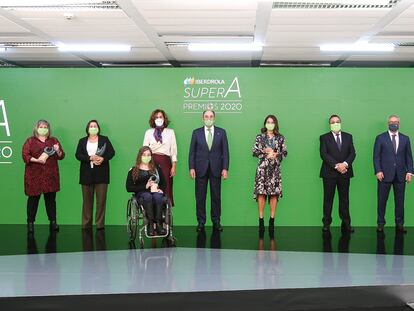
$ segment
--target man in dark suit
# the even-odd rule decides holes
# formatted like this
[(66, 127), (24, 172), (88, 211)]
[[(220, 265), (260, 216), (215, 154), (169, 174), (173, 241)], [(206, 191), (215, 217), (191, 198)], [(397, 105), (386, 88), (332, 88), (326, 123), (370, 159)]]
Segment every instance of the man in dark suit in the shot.
[(215, 230), (223, 231), (220, 223), (221, 209), (221, 178), (227, 179), (228, 175), (229, 161), (229, 154), (227, 137), (224, 129), (214, 126), (215, 112), (211, 110), (203, 111), (203, 119), (205, 126), (194, 130), (192, 136), (189, 153), (189, 166), (191, 178), (195, 179), (196, 212), (198, 224), (197, 231), (203, 231), (206, 220), (206, 203), (207, 185), (210, 181), (211, 213), (211, 219)]
[(391, 115), (388, 119), (388, 131), (381, 134), (376, 137), (373, 156), (374, 168), (378, 182), (377, 201), (378, 199), (377, 212), (377, 232), (382, 233), (384, 229), (385, 221), (385, 213), (386, 205), (391, 187), (393, 185), (394, 194), (396, 231), (400, 233), (406, 233), (404, 226), (404, 206), (405, 182), (410, 182), (412, 178), (413, 168), (413, 161), (410, 141), (409, 137), (399, 132), (400, 118), (395, 115)]
[(329, 232), (332, 219), (331, 214), (336, 187), (338, 189), (339, 201), (339, 215), (342, 221), (341, 228), (343, 233), (351, 233), (355, 231), (351, 226), (351, 219), (349, 211), (349, 194), (350, 180), (353, 176), (353, 171), (352, 164), (356, 156), (353, 142), (352, 135), (341, 131), (341, 118), (337, 115), (333, 115), (329, 118), (329, 122), (331, 131), (325, 134), (320, 136), (320, 155), (323, 161), (320, 171), (320, 177), (323, 178), (324, 199), (323, 208), (323, 232)]

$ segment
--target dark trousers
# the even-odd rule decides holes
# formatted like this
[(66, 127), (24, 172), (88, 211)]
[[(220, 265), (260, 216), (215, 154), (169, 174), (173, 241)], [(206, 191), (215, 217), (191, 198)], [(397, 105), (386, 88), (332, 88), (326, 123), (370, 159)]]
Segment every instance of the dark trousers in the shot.
[(137, 199), (139, 199), (143, 200), (143, 206), (145, 210), (146, 214), (148, 220), (153, 222), (155, 221), (159, 223), (162, 223), (162, 209), (164, 205), (164, 196), (162, 193), (154, 192), (153, 193), (149, 192), (140, 192), (136, 194)]
[(208, 169), (207, 175), (200, 177), (196, 176), (195, 183), (196, 209), (197, 219), (198, 223), (204, 225), (206, 222), (206, 199), (208, 182), (210, 182), (210, 188), (211, 210), (211, 219), (213, 224), (216, 224), (220, 222), (221, 210), (221, 177), (216, 177), (212, 176)]
[(336, 188), (338, 190), (339, 200), (339, 216), (342, 221), (341, 227), (349, 227), (351, 224), (351, 219), (349, 211), (349, 196), (350, 178), (336, 177), (338, 178), (323, 178), (324, 197), (323, 210), (323, 218), (322, 220), (323, 224), (328, 226), (332, 223), (332, 219), (331, 215)]
[(378, 201), (377, 210), (377, 224), (382, 225), (386, 225), (385, 216), (386, 206), (391, 186), (393, 186), (394, 195), (395, 213), (395, 224), (400, 225), (404, 225), (404, 208), (405, 186), (405, 182), (399, 182), (396, 177), (393, 182), (383, 182), (378, 181), (377, 196)]
[(89, 185), (82, 185), (83, 206), (82, 211), (82, 228), (90, 228), (92, 225), (93, 211), (94, 199), (94, 195), (96, 192), (96, 209), (95, 222), (97, 228), (103, 228), (105, 223), (106, 198), (107, 194), (107, 184), (93, 184)]
[[(56, 192), (52, 192), (48, 193), (44, 193), (43, 196), (44, 196), (44, 200), (49, 221), (56, 221)], [(27, 222), (35, 222), (35, 220), (38, 208), (40, 198), (40, 194), (39, 196), (29, 196), (27, 202)]]

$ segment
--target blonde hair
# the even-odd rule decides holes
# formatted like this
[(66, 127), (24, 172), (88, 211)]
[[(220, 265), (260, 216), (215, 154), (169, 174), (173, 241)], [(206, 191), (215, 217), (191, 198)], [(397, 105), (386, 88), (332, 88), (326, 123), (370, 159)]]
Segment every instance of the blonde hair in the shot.
[(33, 133), (33, 136), (37, 137), (39, 136), (37, 130), (38, 129), (40, 125), (45, 124), (49, 130), (47, 135), (48, 139), (51, 135), (51, 128), (49, 122), (45, 120), (41, 119), (42, 120), (37, 121), (34, 125), (32, 133)]

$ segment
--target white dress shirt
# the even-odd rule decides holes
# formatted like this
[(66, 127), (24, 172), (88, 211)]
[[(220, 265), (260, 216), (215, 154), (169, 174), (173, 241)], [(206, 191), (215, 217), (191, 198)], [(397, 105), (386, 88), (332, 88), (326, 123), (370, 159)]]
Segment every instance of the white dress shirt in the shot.
[[(340, 131), (337, 133), (336, 133), (332, 131), (330, 132), (333, 134), (335, 142), (336, 143), (337, 136), (339, 133), (339, 138), (341, 146), (342, 146), (342, 138), (341, 131)], [(348, 167), (348, 163), (345, 161), (342, 163), (346, 165), (346, 167)], [(335, 165), (335, 169), (336, 169), (338, 165), (339, 164)]]
[[(98, 141), (96, 142), (90, 142), (88, 141), (86, 146), (87, 152), (89, 156), (96, 155), (97, 150), (98, 146)], [(90, 163), (91, 168), (95, 167), (94, 166), (93, 162), (91, 160)]]
[(335, 142), (336, 142), (337, 136), (337, 134), (339, 134), (339, 139), (342, 146), (342, 141), (341, 130), (339, 133), (332, 132), (332, 133), (334, 137)]
[(162, 154), (166, 155), (171, 157), (171, 162), (177, 162), (177, 147), (175, 134), (173, 129), (164, 128), (162, 132), (162, 143), (155, 140), (154, 133), (155, 129), (151, 128), (146, 131), (144, 137), (143, 146), (149, 146), (153, 153)]

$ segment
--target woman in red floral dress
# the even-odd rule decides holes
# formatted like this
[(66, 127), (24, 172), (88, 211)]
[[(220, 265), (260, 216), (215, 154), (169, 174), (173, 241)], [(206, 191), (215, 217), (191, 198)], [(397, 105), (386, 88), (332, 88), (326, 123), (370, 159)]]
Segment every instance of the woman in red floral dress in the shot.
[(27, 213), (28, 233), (34, 233), (34, 224), (41, 194), (43, 194), (47, 213), (50, 224), (50, 230), (54, 231), (58, 231), (59, 227), (56, 222), (56, 194), (60, 189), (58, 161), (64, 158), (65, 154), (60, 143), (56, 138), (51, 136), (50, 124), (44, 120), (39, 120), (35, 125), (33, 129), (33, 135), (27, 139), (23, 146), (22, 153), (23, 160), (25, 163), (25, 174), (24, 179), (25, 193), (28, 197), (27, 206)]

